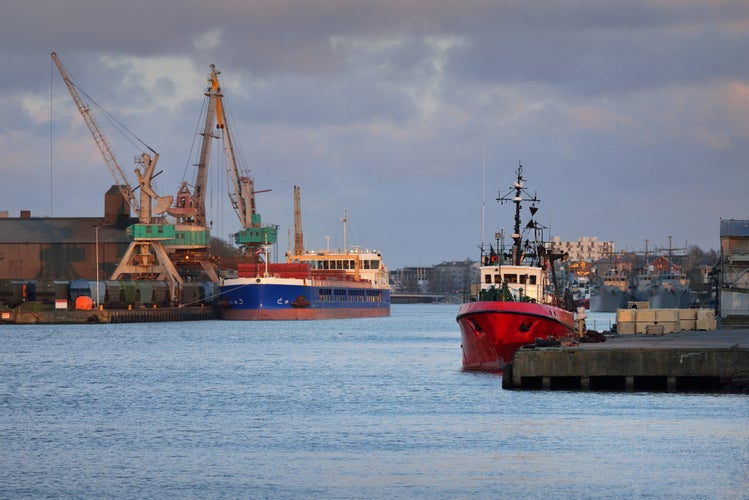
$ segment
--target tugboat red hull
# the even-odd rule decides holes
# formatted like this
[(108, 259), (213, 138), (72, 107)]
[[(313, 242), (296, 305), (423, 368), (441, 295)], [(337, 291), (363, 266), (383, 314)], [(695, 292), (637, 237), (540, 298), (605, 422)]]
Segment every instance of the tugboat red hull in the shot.
[(574, 316), (572, 312), (546, 304), (523, 302), (481, 301), (463, 304), (460, 308), (456, 319), (461, 329), (463, 370), (498, 371), (503, 370), (506, 364), (510, 363), (514, 352), (524, 345), (535, 343), (536, 339), (551, 340), (573, 335), (575, 331)]

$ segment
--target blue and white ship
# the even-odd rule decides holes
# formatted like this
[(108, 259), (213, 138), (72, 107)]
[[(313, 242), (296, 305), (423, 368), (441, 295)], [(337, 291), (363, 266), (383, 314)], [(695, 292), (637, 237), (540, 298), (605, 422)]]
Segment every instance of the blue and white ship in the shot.
[(224, 279), (220, 287), (223, 320), (308, 320), (389, 316), (391, 303), (388, 271), (379, 251), (358, 248), (346, 249), (345, 236), (346, 215), (344, 211), (344, 249), (336, 251), (325, 250), (308, 252), (303, 250), (299, 225), (295, 223), (295, 251), (287, 255), (286, 263), (274, 263), (262, 262), (238, 265), (238, 278)]

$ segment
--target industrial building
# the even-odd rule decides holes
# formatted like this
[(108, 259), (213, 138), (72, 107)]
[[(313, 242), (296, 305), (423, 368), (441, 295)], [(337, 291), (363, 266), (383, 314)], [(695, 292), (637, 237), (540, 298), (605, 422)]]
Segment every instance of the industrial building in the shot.
[(88, 280), (107, 279), (119, 264), (131, 241), (126, 232), (127, 227), (139, 221), (129, 216), (129, 207), (117, 186), (112, 186), (105, 194), (104, 217), (59, 218), (35, 217), (28, 211), (21, 211), (18, 217), (9, 217), (6, 211), (0, 219), (0, 279), (29, 280), (67, 280), (84, 279)]
[(721, 259), (721, 269), (719, 282), (720, 290), (719, 302), (721, 319), (725, 324), (732, 323), (744, 325), (749, 324), (749, 220), (721, 219), (720, 223)]

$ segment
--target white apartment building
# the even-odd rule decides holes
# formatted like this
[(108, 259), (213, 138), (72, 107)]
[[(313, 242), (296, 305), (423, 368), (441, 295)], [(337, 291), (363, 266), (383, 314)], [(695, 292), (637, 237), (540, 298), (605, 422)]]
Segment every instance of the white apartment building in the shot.
[(562, 241), (560, 237), (553, 237), (550, 243), (550, 249), (554, 252), (568, 252), (570, 261), (586, 261), (593, 262), (611, 255), (614, 251), (614, 241), (598, 241), (598, 237), (581, 237), (576, 241)]

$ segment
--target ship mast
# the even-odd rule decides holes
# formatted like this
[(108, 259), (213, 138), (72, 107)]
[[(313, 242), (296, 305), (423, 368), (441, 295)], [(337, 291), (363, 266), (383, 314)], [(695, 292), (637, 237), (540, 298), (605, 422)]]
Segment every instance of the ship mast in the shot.
[[(516, 266), (520, 265), (526, 256), (522, 250), (523, 244), (521, 230), (521, 219), (520, 214), (523, 201), (528, 201), (534, 203), (530, 208), (532, 217), (538, 209), (535, 205), (539, 201), (535, 193), (531, 196), (524, 188), (522, 173), (522, 164), (519, 164), (516, 173), (516, 179), (510, 191), (504, 195), (500, 195), (497, 199), (501, 204), (505, 202), (511, 202), (515, 203), (515, 212), (513, 233), (511, 237), (513, 241), (512, 250), (512, 264)], [(527, 227), (535, 227), (535, 223), (532, 219)]]
[(344, 254), (348, 254), (347, 243), (346, 225), (347, 221), (347, 212), (345, 208), (343, 211), (343, 216), (341, 220), (343, 223), (343, 238)]

